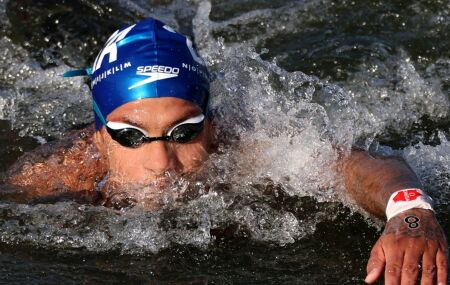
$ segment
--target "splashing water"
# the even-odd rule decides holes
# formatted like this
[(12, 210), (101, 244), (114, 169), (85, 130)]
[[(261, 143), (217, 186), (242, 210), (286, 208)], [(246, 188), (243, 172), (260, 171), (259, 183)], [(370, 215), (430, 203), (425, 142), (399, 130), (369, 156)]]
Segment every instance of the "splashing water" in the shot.
[[(215, 229), (231, 227), (237, 228), (253, 239), (281, 244), (291, 243), (314, 231), (314, 224), (323, 219), (313, 213), (307, 218), (302, 216), (302, 224), (294, 210), (273, 208), (278, 196), (292, 197), (294, 203), (300, 203), (300, 198), (314, 196), (318, 201), (327, 202), (338, 201), (337, 194), (332, 185), (336, 179), (333, 167), (336, 160), (338, 147), (349, 147), (338, 139), (347, 137), (332, 130), (325, 110), (300, 89), (305, 84), (309, 84), (308, 91), (312, 92), (316, 85), (328, 90), (331, 97), (334, 89), (337, 95), (343, 95), (338, 87), (327, 86), (316, 79), (300, 73), (291, 74), (261, 60), (257, 54), (251, 51), (236, 48), (232, 59), (223, 60), (226, 64), (217, 66), (216, 71), (221, 77), (216, 80), (213, 93), (220, 94), (212, 100), (218, 137), (223, 138), (218, 152), (210, 157), (200, 180), (189, 182), (168, 176), (164, 191), (171, 194), (186, 192), (190, 186), (189, 192), (199, 193), (196, 198), (185, 203), (173, 203), (175, 199), (166, 195), (160, 197), (166, 206), (160, 211), (148, 214), (141, 208), (154, 192), (154, 187), (149, 186), (135, 190), (127, 190), (127, 198), (138, 201), (137, 206), (117, 216), (112, 210), (86, 206), (81, 208), (69, 203), (32, 206), (18, 205), (11, 214), (34, 220), (37, 228), (30, 235), (18, 236), (15, 231), (3, 231), (4, 242), (35, 242), (41, 246), (85, 248), (96, 251), (106, 251), (117, 250), (129, 253), (156, 252), (167, 247), (173, 242), (186, 245), (207, 246), (216, 239), (211, 234)], [(80, 236), (79, 223), (88, 223), (89, 232)], [(121, 202), (120, 193), (116, 193), (109, 203), (113, 205)], [(167, 213), (171, 213), (175, 221), (168, 220)], [(103, 217), (91, 219), (83, 221), (91, 215)], [(166, 224), (173, 224), (171, 230), (166, 229)], [(52, 224), (44, 230), (39, 227)], [(83, 222), (70, 222), (81, 218)], [(46, 218), (42, 219), (43, 208)], [(29, 220), (26, 227), (33, 223)], [(64, 214), (58, 214), (64, 208)]]
[[(336, 161), (355, 143), (382, 153), (402, 155), (416, 171), (437, 203), (437, 209), (445, 228), (448, 223), (450, 154), (449, 149), (449, 55), (443, 44), (432, 49), (424, 44), (415, 50), (408, 43), (436, 36), (427, 32), (433, 24), (435, 35), (444, 38), (448, 23), (438, 19), (448, 17), (448, 9), (436, 10), (433, 4), (417, 22), (417, 38), (407, 37), (402, 21), (406, 16), (400, 12), (416, 15), (428, 1), (418, 1), (401, 7), (376, 1), (356, 4), (325, 1), (253, 1), (238, 1), (113, 1), (107, 6), (84, 0), (72, 5), (61, 3), (49, 19), (60, 22), (47, 36), (49, 40), (34, 38), (24, 43), (19, 40), (27, 35), (17, 19), (20, 4), (9, 1), (0, 2), (2, 65), (0, 72), (0, 119), (9, 121), (12, 129), (21, 135), (48, 139), (61, 138), (66, 130), (82, 127), (92, 122), (89, 90), (84, 79), (64, 79), (58, 76), (72, 66), (83, 67), (91, 62), (102, 41), (120, 24), (129, 23), (146, 16), (154, 16), (194, 38), (198, 48), (213, 73), (211, 106), (219, 144), (197, 177), (186, 179), (167, 174), (164, 191), (153, 197), (157, 184), (130, 190), (133, 194), (126, 205), (119, 193), (109, 202), (112, 209), (68, 202), (49, 204), (22, 204), (6, 201), (0, 202), (0, 239), (3, 244), (26, 244), (42, 248), (139, 255), (164, 252), (181, 246), (207, 250), (226, 238), (250, 240), (289, 248), (307, 245), (310, 239), (318, 239), (328, 249), (319, 257), (304, 252), (304, 264), (310, 258), (325, 259), (338, 245), (324, 237), (326, 233), (336, 239), (347, 237), (349, 243), (362, 242), (361, 249), (369, 247), (375, 232), (372, 222), (359, 216), (362, 211), (346, 200), (341, 179), (335, 170)], [(70, 21), (79, 25), (78, 20), (66, 12), (82, 8), (94, 32), (73, 32)], [(383, 19), (386, 31), (382, 34), (376, 20), (362, 24), (363, 18)], [(35, 16), (54, 8), (43, 5), (27, 12)], [(361, 268), (366, 253), (360, 249), (356, 257), (345, 257), (344, 261), (359, 259)], [(153, 198), (161, 207), (153, 211), (145, 210)], [(333, 232), (345, 227), (345, 222), (355, 227), (340, 235)], [(39, 33), (44, 19), (36, 16), (35, 30)], [(374, 12), (363, 10), (364, 5), (374, 6)], [(348, 283), (357, 284), (357, 280), (342, 276)], [(102, 19), (118, 18), (114, 25)], [(349, 16), (349, 8), (362, 13)], [(21, 26), (16, 32), (11, 29), (13, 23)], [(352, 30), (352, 21), (361, 24)], [(364, 236), (355, 239), (356, 231)], [(81, 40), (85, 46), (78, 50)], [(69, 18), (64, 25), (63, 15)], [(414, 23), (404, 23), (413, 28)]]
[[(128, 230), (108, 231), (109, 239), (100, 238), (98, 226), (95, 222), (88, 227), (93, 231), (86, 236), (77, 234), (77, 228), (66, 234), (59, 225), (50, 226), (49, 231), (32, 234), (33, 238), (15, 236), (14, 232), (5, 231), (3, 235), (5, 241), (33, 240), (45, 247), (47, 237), (58, 240), (47, 244), (53, 247), (55, 243), (62, 247), (85, 247), (95, 251), (121, 250), (125, 252), (156, 251), (166, 247), (172, 242), (205, 246), (215, 241), (210, 232), (216, 228), (232, 226), (245, 228), (251, 238), (282, 244), (291, 243), (314, 230), (314, 222), (300, 224), (292, 211), (274, 209), (271, 204), (278, 194), (290, 197), (315, 197), (319, 202), (338, 201), (336, 187), (340, 187), (333, 168), (337, 158), (337, 149), (349, 149), (351, 122), (340, 130), (336, 130), (327, 113), (340, 110), (347, 112), (348, 104), (346, 96), (340, 88), (299, 72), (289, 73), (274, 64), (265, 61), (253, 50), (245, 46), (228, 47), (221, 40), (207, 39), (212, 45), (201, 50), (207, 60), (216, 59), (209, 64), (216, 76), (213, 86), (211, 108), (214, 112), (217, 135), (221, 140), (218, 152), (212, 155), (206, 166), (201, 180), (189, 183), (176, 178), (169, 178), (164, 190), (171, 194), (185, 192), (189, 184), (193, 187), (209, 188), (204, 190), (195, 189), (197, 198), (184, 205), (175, 203), (175, 198), (157, 194), (161, 203), (167, 206), (165, 211), (175, 211), (181, 214), (174, 219), (185, 220), (187, 215), (196, 226), (194, 231), (176, 226), (172, 233), (161, 226), (163, 213), (144, 214), (143, 210), (122, 211), (120, 218), (101, 219), (101, 223), (115, 229), (120, 228), (123, 221), (128, 221)], [(144, 206), (155, 192), (155, 187), (149, 185), (143, 188), (114, 194), (108, 203), (123, 209), (124, 194), (129, 203)], [(23, 211), (32, 219), (34, 211), (41, 212), (48, 206), (46, 224), (54, 225), (53, 216), (65, 203), (59, 205), (20, 206), (16, 210)], [(50, 77), (42, 78), (48, 87), (64, 83), (64, 79), (54, 77), (58, 70), (64, 70), (63, 65), (41, 74)], [(90, 216), (85, 212), (76, 211), (67, 215), (57, 214), (57, 219), (66, 224), (76, 216)], [(67, 112), (68, 105), (53, 102), (44, 106), (47, 114), (53, 113), (53, 108), (58, 108), (58, 112)], [(328, 110), (314, 100), (316, 96), (338, 106), (336, 110)], [(83, 206), (83, 211), (112, 215), (111, 211)], [(67, 85), (58, 87), (64, 94), (54, 94), (66, 103)], [(23, 88), (40, 81), (14, 83), (13, 88)], [(86, 93), (78, 92), (77, 101), (90, 102)], [(265, 193), (270, 184), (278, 190), (271, 194)], [(42, 116), (40, 123), (47, 127), (48, 116)], [(74, 87), (85, 90), (81, 79)], [(71, 212), (77, 206), (68, 204), (66, 209)], [(140, 237), (142, 245), (138, 247), (134, 237)], [(28, 116), (20, 117), (25, 122), (33, 121)], [(123, 248), (112, 248), (114, 244), (123, 246)], [(139, 222), (146, 225), (134, 228)], [(35, 113), (25, 108), (24, 113)], [(54, 134), (50, 129), (46, 135)], [(179, 234), (186, 238), (178, 239)], [(22, 127), (25, 132), (30, 128)], [(30, 78), (37, 79), (30, 73)], [(16, 109), (11, 114), (18, 114)]]

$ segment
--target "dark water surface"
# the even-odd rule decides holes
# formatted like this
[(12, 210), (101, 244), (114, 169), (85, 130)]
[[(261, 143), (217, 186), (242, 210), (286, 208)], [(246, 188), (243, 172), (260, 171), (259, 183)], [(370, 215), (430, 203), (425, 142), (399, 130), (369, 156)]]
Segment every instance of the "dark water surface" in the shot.
[[(118, 214), (111, 210), (68, 202), (52, 204), (25, 205), (6, 200), (0, 202), (0, 284), (362, 284), (369, 252), (380, 233), (379, 221), (372, 221), (364, 212), (342, 197), (339, 186), (323, 186), (335, 175), (322, 169), (336, 159), (335, 145), (344, 149), (354, 144), (379, 152), (402, 155), (415, 170), (436, 202), (437, 215), (446, 233), (450, 237), (450, 102), (450, 1), (431, 0), (395, 1), (330, 1), (324, 0), (280, 1), (250, 0), (240, 1), (128, 0), (90, 1), (0, 0), (0, 171), (5, 171), (22, 154), (45, 142), (62, 138), (67, 130), (82, 128), (93, 121), (87, 79), (62, 79), (59, 75), (68, 70), (91, 65), (101, 46), (115, 29), (150, 15), (191, 36), (214, 74), (212, 105), (225, 120), (219, 126), (233, 131), (221, 133), (236, 139), (237, 147), (225, 149), (214, 157), (208, 182), (213, 190), (186, 206), (167, 208), (157, 213), (130, 212)], [(240, 149), (253, 151), (244, 158)], [(264, 148), (252, 147), (262, 140)]]
[(115, 252), (104, 254), (94, 254), (81, 251), (47, 251), (21, 246), (12, 248), (7, 246), (0, 248), (2, 269), (0, 280), (8, 284), (15, 283), (50, 284), (62, 283), (69, 284), (155, 284), (311, 284), (361, 284), (361, 279), (364, 274), (364, 269), (352, 259), (364, 260), (369, 252), (370, 247), (376, 240), (377, 232), (367, 227), (366, 223), (359, 216), (352, 216), (347, 212), (337, 217), (338, 221), (320, 224), (313, 235), (294, 244), (281, 247), (239, 239), (218, 241), (208, 249), (202, 250), (191, 247), (175, 247), (150, 256), (138, 256), (120, 255)]

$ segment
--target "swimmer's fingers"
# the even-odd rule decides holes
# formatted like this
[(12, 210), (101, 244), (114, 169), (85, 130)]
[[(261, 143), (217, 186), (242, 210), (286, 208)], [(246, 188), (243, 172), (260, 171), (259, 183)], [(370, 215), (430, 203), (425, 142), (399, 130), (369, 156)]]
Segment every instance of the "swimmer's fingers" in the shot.
[[(420, 265), (425, 258), (424, 252), (425, 242), (424, 240), (407, 239), (402, 241), (402, 243), (398, 246), (404, 248), (405, 252), (403, 261), (401, 265), (401, 282), (398, 284), (417, 284), (417, 281), (419, 278), (421, 266)], [(430, 277), (432, 276), (432, 272), (430, 271), (428, 276)], [(431, 269), (431, 263), (429, 267)]]
[[(435, 217), (432, 211), (420, 209), (412, 209), (404, 212), (399, 215), (392, 218), (387, 222), (385, 229), (375, 247), (370, 260), (375, 259), (375, 265), (377, 260), (381, 260), (381, 255), (379, 247), (381, 247), (385, 258), (385, 284), (391, 285), (416, 284), (417, 280), (421, 278), (421, 285), (430, 284), (437, 284), (441, 285), (446, 284), (447, 272), (447, 254), (448, 248), (444, 234)], [(369, 274), (365, 281), (369, 283), (374, 282), (379, 276), (374, 277)], [(371, 267), (380, 268), (374, 265)]]
[(366, 283), (370, 284), (374, 283), (377, 279), (379, 279), (382, 274), (383, 273), (386, 261), (384, 252), (382, 247), (382, 243), (381, 239), (379, 239), (372, 249), (370, 257), (367, 266), (367, 275), (365, 279)]
[[(423, 255), (422, 264), (422, 268), (421, 285), (432, 284), (444, 285), (447, 284), (448, 256), (448, 245), (446, 240), (445, 235), (442, 229), (439, 225), (435, 219), (435, 227), (433, 227), (426, 232), (428, 233), (425, 237), (426, 243), (425, 250)], [(429, 225), (433, 224), (431, 219)]]
[(436, 259), (438, 248), (438, 247), (437, 243), (433, 240), (430, 240), (426, 241), (426, 247), (425, 251), (423, 255), (421, 265), (422, 263), (421, 274), (421, 285), (431, 285), (436, 284)]
[(445, 240), (442, 242), (440, 247), (436, 255), (437, 276), (437, 284), (439, 285), (443, 285), (447, 284), (448, 272), (447, 273), (448, 267), (448, 246)]
[(432, 285), (434, 284), (443, 285), (447, 284), (447, 258), (446, 254), (447, 246), (445, 242), (445, 246), (439, 246), (436, 242), (432, 240), (427, 240), (427, 248), (423, 255), (422, 262), (422, 266), (421, 285)]
[(399, 242), (394, 235), (382, 236), (386, 259), (386, 264), (384, 272), (385, 284), (388, 285), (397, 285), (404, 284), (401, 281), (403, 265), (405, 260), (404, 258), (405, 256), (404, 246), (403, 246), (401, 241)]

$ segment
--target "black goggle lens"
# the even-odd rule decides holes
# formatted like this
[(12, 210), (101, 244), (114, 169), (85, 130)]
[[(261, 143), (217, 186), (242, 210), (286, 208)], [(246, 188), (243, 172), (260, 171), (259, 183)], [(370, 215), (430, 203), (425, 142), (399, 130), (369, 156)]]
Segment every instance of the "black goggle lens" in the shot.
[(141, 145), (142, 144), (145, 137), (143, 133), (138, 130), (130, 128), (121, 129), (119, 130), (115, 130), (108, 128), (107, 127), (109, 133), (113, 139), (123, 146), (128, 147), (135, 148)]
[(179, 126), (173, 130), (170, 137), (171, 137), (172, 141), (179, 143), (186, 143), (193, 140), (194, 139), (198, 136), (203, 129), (203, 122), (195, 124), (184, 124)]
[(110, 128), (106, 126), (108, 132), (114, 140), (123, 146), (132, 148), (136, 148), (144, 143), (159, 140), (165, 140), (174, 142), (179, 143), (187, 143), (193, 140), (202, 132), (203, 128), (203, 121), (198, 123), (189, 123), (180, 125), (173, 129), (169, 136), (157, 137), (147, 137), (140, 131), (136, 129), (131, 128), (127, 128), (116, 130)]

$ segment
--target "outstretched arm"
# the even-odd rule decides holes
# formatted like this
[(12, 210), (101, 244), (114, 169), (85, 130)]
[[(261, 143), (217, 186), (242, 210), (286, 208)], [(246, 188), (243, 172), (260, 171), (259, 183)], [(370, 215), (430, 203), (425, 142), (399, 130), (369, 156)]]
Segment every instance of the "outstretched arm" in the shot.
[[(367, 267), (366, 283), (374, 283), (384, 272), (385, 278), (385, 284), (414, 284), (421, 274), (422, 284), (447, 284), (447, 269), (448, 247), (443, 232), (432, 211), (414, 208), (403, 212), (391, 218), (387, 223), (382, 235), (373, 248)], [(387, 203), (392, 194), (399, 190), (410, 188), (422, 188), (420, 181), (405, 161), (397, 157), (384, 157), (372, 155), (364, 151), (355, 149), (344, 162), (343, 171), (346, 188), (349, 194), (356, 200), (357, 204), (370, 213), (380, 218), (384, 218)]]

